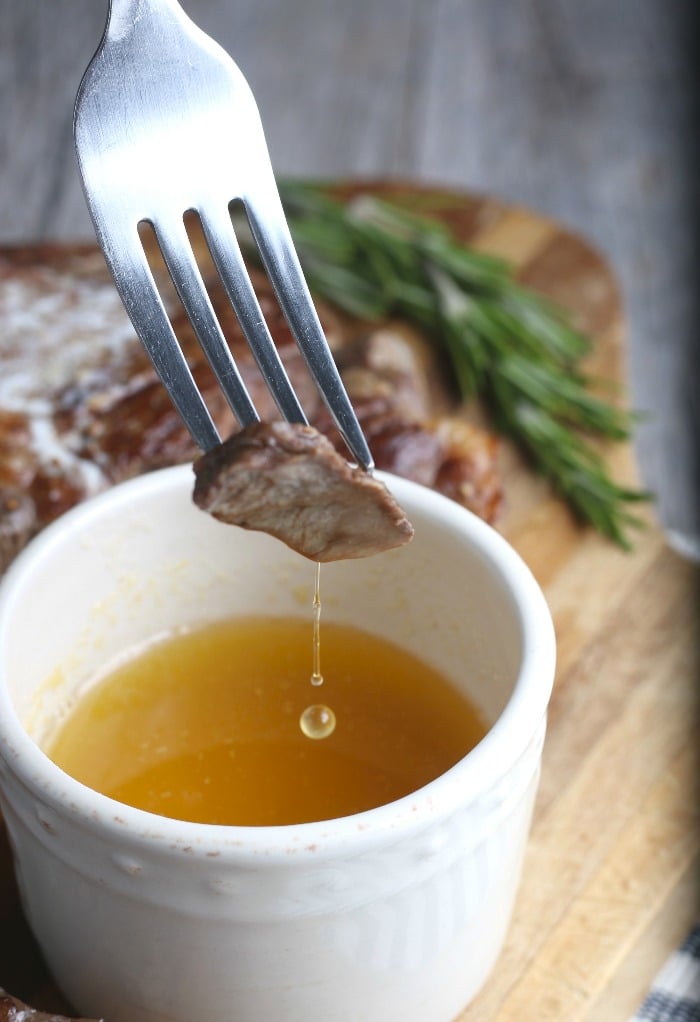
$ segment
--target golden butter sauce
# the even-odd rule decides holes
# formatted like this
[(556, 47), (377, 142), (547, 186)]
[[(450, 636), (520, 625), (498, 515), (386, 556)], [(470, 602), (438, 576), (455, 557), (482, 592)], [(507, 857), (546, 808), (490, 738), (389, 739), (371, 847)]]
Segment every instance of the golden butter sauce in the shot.
[(128, 657), (81, 695), (46, 751), (58, 765), (81, 782), (124, 803), (167, 817), (207, 823), (260, 826), (299, 823), (348, 815), (384, 804), (414, 791), (456, 763), (482, 738), (486, 728), (474, 706), (434, 669), (406, 651), (381, 638), (331, 622), (323, 624), (324, 695), (333, 708), (336, 727), (322, 742), (304, 735), (299, 719), (317, 692), (309, 687), (309, 629), (307, 620), (251, 617), (213, 623), (176, 633)]

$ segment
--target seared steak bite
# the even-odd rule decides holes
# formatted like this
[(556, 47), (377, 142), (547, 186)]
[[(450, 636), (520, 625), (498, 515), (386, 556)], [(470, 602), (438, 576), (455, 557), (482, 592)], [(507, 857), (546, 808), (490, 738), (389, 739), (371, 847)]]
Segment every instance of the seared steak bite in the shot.
[(304, 556), (322, 562), (368, 556), (408, 543), (414, 530), (385, 485), (363, 470), (349, 465), (328, 440), (313, 427), (283, 422), (254, 423), (197, 459), (194, 464), (195, 477), (194, 502), (221, 521), (273, 535)]

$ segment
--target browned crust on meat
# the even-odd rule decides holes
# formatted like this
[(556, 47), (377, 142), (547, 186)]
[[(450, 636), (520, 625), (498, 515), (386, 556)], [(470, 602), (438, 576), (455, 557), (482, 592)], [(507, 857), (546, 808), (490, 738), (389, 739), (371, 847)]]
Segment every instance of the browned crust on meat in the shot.
[(504, 500), (502, 482), (497, 467), (499, 444), (498, 438), (470, 423), (454, 417), (446, 417), (431, 424), (443, 447), (443, 455), (433, 484), (434, 488), (467, 508), (489, 523), (496, 523), (502, 511)]
[(221, 521), (273, 535), (304, 556), (318, 562), (364, 557), (403, 545), (411, 539), (413, 530), (405, 515), (385, 486), (370, 474), (347, 463), (328, 440), (312, 427), (284, 422), (251, 425), (195, 461), (194, 503)]
[[(433, 416), (427, 381), (440, 381), (441, 369), (435, 358), (434, 346), (412, 330), (382, 328), (360, 338), (339, 351), (336, 356), (345, 385), (378, 468), (435, 489), (458, 502), (491, 524), (498, 520), (503, 506), (502, 482), (498, 469), (499, 441), (493, 434), (456, 416)], [(345, 448), (327, 413), (321, 412), (314, 423), (327, 435), (342, 454)]]
[[(0, 359), (3, 371), (0, 392), (0, 573), (35, 533), (73, 505), (119, 481), (159, 467), (190, 461), (198, 452), (132, 330), (99, 255), (90, 245), (0, 252), (0, 312), (3, 318)], [(318, 309), (348, 391), (370, 445), (377, 467), (439, 489), (493, 523), (498, 516), (502, 496), (497, 464), (498, 443), (488, 432), (474, 428), (469, 433), (433, 416), (455, 403), (435, 357), (435, 346), (404, 326), (384, 328), (359, 337), (357, 324), (348, 324), (322, 305)], [(265, 277), (254, 278), (262, 310), (309, 421), (328, 437), (342, 456), (349, 454), (322, 402)], [(261, 418), (269, 422), (279, 415), (221, 286), (209, 291), (234, 357)], [(194, 376), (222, 437), (238, 427), (182, 310), (172, 318)]]
[[(64, 1016), (45, 1012), (32, 1008), (17, 998), (10, 995), (0, 988), (0, 1022), (71, 1022)], [(72, 1022), (90, 1022), (92, 1020), (80, 1019), (73, 1019)]]

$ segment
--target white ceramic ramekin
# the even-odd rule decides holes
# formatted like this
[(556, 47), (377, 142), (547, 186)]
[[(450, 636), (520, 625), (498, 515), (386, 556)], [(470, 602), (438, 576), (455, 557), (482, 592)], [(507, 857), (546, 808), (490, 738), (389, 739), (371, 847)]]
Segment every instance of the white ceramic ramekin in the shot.
[(325, 822), (274, 828), (225, 828), (158, 818), (103, 797), (63, 774), (41, 751), (40, 743), (84, 681), (127, 647), (179, 625), (244, 613), (309, 615), (314, 566), (272, 539), (219, 524), (191, 505), (192, 471), (185, 467), (154, 473), (115, 488), (59, 519), (16, 560), (0, 588), (0, 791), (24, 908), (56, 980), (79, 1011), (115, 1022), (182, 1022), (211, 1017), (252, 1022), (450, 1022), (481, 986), (496, 960), (510, 918), (537, 783), (555, 656), (552, 624), (542, 593), (522, 561), (498, 534), (451, 501), (397, 478), (384, 476), (416, 527), (415, 540), (405, 548), (373, 558), (323, 566), (324, 620), (342, 620), (385, 635), (442, 668), (475, 699), (493, 725), (484, 740), (455, 767), (410, 797), (363, 814)]

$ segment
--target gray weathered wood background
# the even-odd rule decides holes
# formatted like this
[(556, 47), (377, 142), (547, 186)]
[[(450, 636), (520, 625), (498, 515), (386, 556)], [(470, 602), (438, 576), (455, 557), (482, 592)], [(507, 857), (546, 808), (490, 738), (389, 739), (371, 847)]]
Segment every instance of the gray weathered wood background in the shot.
[[(659, 514), (672, 535), (700, 543), (700, 512), (697, 507), (700, 449), (698, 253), (697, 96), (694, 90), (694, 0), (183, 0), (187, 12), (230, 51), (248, 78), (259, 102), (275, 166), (281, 172), (327, 177), (337, 175), (396, 175), (486, 191), (535, 207), (584, 232), (612, 261), (622, 284), (630, 324), (629, 373), (634, 404), (645, 416), (637, 432), (638, 457), (645, 482), (658, 493)], [(101, 35), (108, 0), (0, 0), (0, 242), (91, 237), (72, 152), (71, 113), (78, 81)]]

